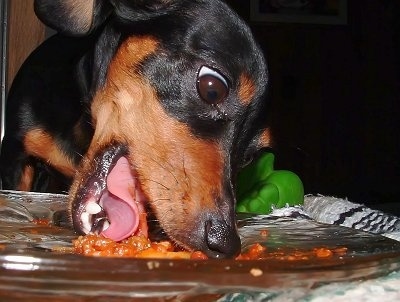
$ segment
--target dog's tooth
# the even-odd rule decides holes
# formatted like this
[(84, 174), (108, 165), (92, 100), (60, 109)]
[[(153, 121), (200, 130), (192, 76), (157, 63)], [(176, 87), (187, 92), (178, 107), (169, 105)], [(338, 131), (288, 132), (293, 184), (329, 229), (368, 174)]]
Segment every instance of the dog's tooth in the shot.
[(88, 234), (90, 232), (91, 228), (90, 217), (92, 216), (89, 213), (85, 212), (84, 211), (81, 215), (82, 231), (86, 234)]
[(107, 230), (110, 226), (110, 224), (108, 220), (106, 220), (103, 225), (103, 231), (102, 229), (103, 232)]
[(102, 211), (102, 209), (100, 205), (95, 202), (90, 202), (86, 205), (85, 209), (87, 213), (93, 215), (97, 214)]

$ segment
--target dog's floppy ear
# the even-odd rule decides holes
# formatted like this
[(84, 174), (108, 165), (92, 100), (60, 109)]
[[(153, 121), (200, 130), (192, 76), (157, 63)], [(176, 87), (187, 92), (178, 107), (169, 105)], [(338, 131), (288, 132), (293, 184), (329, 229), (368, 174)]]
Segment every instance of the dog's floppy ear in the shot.
[(81, 35), (85, 35), (89, 33), (106, 19), (112, 10), (112, 5), (106, 0), (34, 0), (34, 9), (36, 14), (43, 23), (52, 28), (64, 34), (77, 36)]

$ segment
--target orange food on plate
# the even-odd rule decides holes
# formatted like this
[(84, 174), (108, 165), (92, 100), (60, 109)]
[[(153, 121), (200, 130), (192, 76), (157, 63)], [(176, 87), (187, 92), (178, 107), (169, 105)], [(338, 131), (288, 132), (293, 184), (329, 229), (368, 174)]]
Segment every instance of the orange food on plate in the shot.
[(144, 236), (132, 236), (127, 239), (120, 242), (116, 242), (110, 239), (97, 235), (90, 234), (85, 236), (81, 236), (76, 240), (73, 241), (74, 251), (75, 253), (89, 256), (112, 257), (152, 258), (175, 259), (207, 259), (207, 256), (199, 251), (193, 252), (183, 251), (176, 248), (170, 241), (152, 242)]
[(260, 233), (260, 235), (264, 238), (268, 237), (269, 234), (268, 230), (261, 230)]
[[(81, 236), (77, 239), (73, 241), (74, 251), (75, 253), (88, 256), (111, 257), (151, 258), (164, 259), (181, 259), (204, 260), (209, 258), (205, 254), (200, 251), (189, 252), (181, 250), (169, 241), (151, 242), (146, 236), (132, 236), (120, 242), (115, 241), (99, 235), (88, 234), (90, 235)], [(334, 256), (342, 256), (347, 253), (347, 248), (341, 247), (331, 249), (324, 247), (313, 248), (309, 250), (283, 249), (277, 249), (269, 251), (268, 248), (258, 243), (256, 243), (249, 246), (249, 248), (238, 256), (235, 260), (273, 260), (288, 261), (311, 260), (322, 260), (330, 258)]]
[(250, 246), (247, 251), (239, 255), (236, 259), (239, 260), (268, 260), (266, 259), (274, 260), (287, 261), (316, 260), (321, 260), (330, 258), (336, 256), (341, 257), (347, 253), (347, 247), (330, 248), (322, 247), (317, 248), (313, 248), (310, 250), (284, 249), (282, 248), (270, 251), (265, 247), (257, 243)]
[(50, 226), (52, 224), (50, 220), (49, 219), (41, 218), (37, 218), (39, 219), (34, 219), (32, 222), (37, 225), (44, 226)]

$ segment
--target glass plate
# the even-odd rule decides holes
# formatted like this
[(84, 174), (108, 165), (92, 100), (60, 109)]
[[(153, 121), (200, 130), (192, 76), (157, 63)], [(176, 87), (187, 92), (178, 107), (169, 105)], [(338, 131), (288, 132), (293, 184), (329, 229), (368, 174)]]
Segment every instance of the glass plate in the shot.
[[(244, 249), (254, 243), (260, 243), (266, 246), (269, 251), (309, 251), (316, 247), (326, 247), (331, 249), (344, 247), (348, 249), (345, 255), (331, 257), (326, 259), (290, 260), (271, 259), (246, 261), (224, 260), (207, 260), (203, 261), (111, 258), (99, 258), (53, 252), (54, 248), (69, 247), (76, 236), (70, 227), (67, 212), (67, 199), (65, 195), (0, 191), (0, 300), (4, 301), (30, 298), (29, 301), (42, 301), (46, 298), (52, 301), (176, 301), (211, 301), (224, 294), (238, 292), (280, 292), (285, 289), (302, 288), (310, 289), (326, 283), (371, 278), (381, 276), (400, 268), (400, 243), (388, 238), (338, 226), (319, 224), (299, 213), (288, 217), (256, 216), (239, 216), (239, 228)], [(41, 225), (43, 220), (52, 222), (53, 226)]]

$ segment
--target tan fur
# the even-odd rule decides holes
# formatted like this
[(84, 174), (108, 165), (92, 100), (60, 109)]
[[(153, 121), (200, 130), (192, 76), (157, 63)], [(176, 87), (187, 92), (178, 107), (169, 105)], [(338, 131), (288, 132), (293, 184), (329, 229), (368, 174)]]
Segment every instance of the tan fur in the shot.
[(28, 165), (26, 165), (23, 170), (20, 182), (18, 185), (17, 190), (24, 191), (28, 191), (31, 189), (34, 175), (34, 170), (32, 166)]
[(75, 174), (75, 167), (73, 163), (70, 158), (66, 156), (64, 152), (59, 148), (57, 143), (54, 140), (51, 135), (44, 130), (39, 128), (35, 128), (37, 129), (30, 130), (26, 135), (24, 139), (24, 144), (27, 154), (41, 159), (64, 175), (71, 177)]
[(259, 137), (259, 144), (258, 146), (259, 148), (270, 147), (272, 143), (271, 133), (269, 128), (265, 128)]
[(255, 93), (255, 86), (256, 88), (254, 81), (250, 78), (248, 74), (244, 73), (243, 72), (240, 76), (239, 85), (239, 92), (238, 94), (239, 98), (244, 105), (248, 105), (254, 97)]

